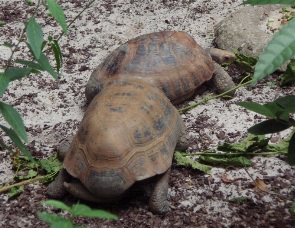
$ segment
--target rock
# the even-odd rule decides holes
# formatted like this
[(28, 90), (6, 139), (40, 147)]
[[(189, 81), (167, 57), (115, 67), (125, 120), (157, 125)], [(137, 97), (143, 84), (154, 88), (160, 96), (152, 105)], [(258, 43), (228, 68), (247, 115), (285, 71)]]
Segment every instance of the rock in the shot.
[(268, 41), (272, 38), (273, 34), (272, 32), (268, 30), (266, 26), (269, 19), (275, 14), (279, 14), (279, 10), (283, 7), (279, 5), (271, 5), (255, 7), (248, 5), (243, 8), (233, 13), (226, 18), (215, 26), (214, 30), (215, 34), (215, 42), (219, 48), (230, 51), (232, 51), (235, 49), (245, 55), (252, 56), (257, 56), (261, 53)]

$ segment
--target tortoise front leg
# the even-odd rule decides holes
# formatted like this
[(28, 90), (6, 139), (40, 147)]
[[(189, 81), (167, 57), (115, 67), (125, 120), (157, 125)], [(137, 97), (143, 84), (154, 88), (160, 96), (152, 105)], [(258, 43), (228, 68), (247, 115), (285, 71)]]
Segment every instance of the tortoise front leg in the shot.
[(162, 214), (168, 212), (169, 208), (169, 204), (167, 198), (169, 183), (169, 181), (171, 169), (169, 168), (166, 172), (156, 177), (155, 184), (149, 203), (149, 207), (152, 212)]
[[(228, 74), (223, 68), (223, 67), (218, 64), (219, 63), (214, 62), (214, 67), (215, 69), (212, 78), (213, 85), (216, 87), (218, 92), (221, 93), (225, 92), (235, 87), (235, 84), (232, 79)], [(233, 97), (235, 93), (235, 90), (229, 92), (228, 95)]]
[(71, 180), (71, 177), (69, 173), (63, 168), (62, 168), (59, 173), (55, 180), (51, 183), (49, 184), (47, 189), (46, 194), (49, 198), (58, 199), (60, 199), (64, 197), (67, 193), (67, 191), (65, 187), (64, 186), (64, 182), (67, 182)]

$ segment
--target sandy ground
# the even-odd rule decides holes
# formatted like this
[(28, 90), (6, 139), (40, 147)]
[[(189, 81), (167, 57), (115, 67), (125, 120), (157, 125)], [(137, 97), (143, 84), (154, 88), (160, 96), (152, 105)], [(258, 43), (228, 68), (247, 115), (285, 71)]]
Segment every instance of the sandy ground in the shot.
[[(240, 8), (241, 0), (222, 1), (218, 0), (206, 1), (97, 1), (75, 22), (68, 35), (59, 41), (63, 52), (64, 64), (60, 81), (55, 81), (47, 74), (33, 75), (20, 81), (11, 83), (2, 100), (14, 106), (22, 114), (29, 137), (29, 147), (34, 154), (48, 156), (53, 154), (61, 139), (74, 134), (86, 108), (84, 93), (85, 84), (94, 68), (116, 47), (128, 40), (142, 34), (164, 30), (180, 30), (188, 32), (205, 48), (213, 45), (214, 34), (213, 29), (215, 25), (230, 13)], [(211, 174), (207, 175), (177, 166), (173, 166), (169, 195), (171, 203), (171, 211), (164, 217), (153, 215), (147, 209), (146, 201), (141, 202), (140, 197), (129, 205), (111, 207), (110, 211), (119, 215), (121, 220), (114, 222), (95, 220), (78, 220), (77, 222), (89, 227), (119, 227), (181, 227), (210, 226), (214, 227), (225, 226), (265, 226), (294, 225), (294, 219), (288, 210), (294, 197), (295, 184), (293, 180), (295, 173), (293, 168), (280, 158), (275, 157), (267, 158), (258, 156), (252, 159), (255, 165), (247, 170), (250, 175), (243, 169), (213, 167)], [(213, 148), (225, 141), (236, 142), (246, 137), (248, 128), (263, 118), (236, 105), (237, 101), (253, 100), (261, 103), (269, 101), (285, 94), (294, 94), (294, 87), (282, 89), (275, 85), (260, 84), (253, 88), (240, 88), (232, 100), (215, 99), (199, 106), (183, 115), (193, 140), (189, 151), (201, 151), (207, 148)], [(45, 210), (40, 204), (45, 198), (44, 194), (46, 186), (39, 184), (27, 186), (22, 196), (9, 201), (7, 194), (0, 195), (0, 227), (34, 227), (41, 224), (35, 213), (39, 210)], [(12, 0), (8, 1), (0, 0), (2, 11), (0, 15), (5, 24), (0, 30), (0, 44), (5, 41), (16, 43), (23, 26), (22, 21), (28, 18), (32, 10), (25, 1)], [(7, 151), (3, 150), (0, 153), (0, 184), (11, 182), (14, 174), (11, 168), (12, 160)], [(37, 16), (38, 21), (43, 27), (46, 35), (57, 36), (61, 31), (54, 21), (41, 10)], [(85, 6), (86, 1), (60, 1), (69, 22)], [(256, 177), (264, 179), (271, 191), (284, 195), (284, 200), (272, 193), (258, 194), (249, 187)], [(220, 178), (222, 173), (226, 173), (229, 178), (245, 178), (246, 180), (232, 184), (224, 184)], [(229, 199), (241, 196), (249, 198), (250, 202), (239, 205), (230, 204)], [(1, 66), (10, 55), (10, 50), (0, 45), (0, 54)], [(16, 56), (20, 58), (25, 58), (26, 49), (23, 45)], [(206, 92), (195, 97), (196, 101), (215, 91), (209, 88)], [(284, 133), (275, 136), (279, 139), (286, 137)], [(67, 202), (74, 203), (75, 199), (67, 197)], [(7, 137), (2, 134), (3, 140), (8, 141)]]

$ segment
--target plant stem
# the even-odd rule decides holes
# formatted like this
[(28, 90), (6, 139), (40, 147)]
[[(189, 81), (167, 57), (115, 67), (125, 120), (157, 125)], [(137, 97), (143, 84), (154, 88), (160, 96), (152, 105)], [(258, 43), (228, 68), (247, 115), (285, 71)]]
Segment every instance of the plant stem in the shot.
[(33, 183), (42, 179), (47, 176), (41, 176), (39, 175), (31, 179), (22, 181), (23, 182), (19, 182), (11, 185), (5, 186), (0, 188), (0, 193), (3, 193), (9, 190), (14, 187), (17, 187)]
[(285, 154), (287, 153), (270, 152), (241, 152), (223, 153), (205, 152), (188, 153), (184, 152), (179, 152), (184, 156), (198, 156), (202, 155), (219, 156), (237, 156), (239, 155), (248, 156), (263, 155), (261, 156), (276, 155)]
[[(93, 1), (90, 1), (80, 13), (70, 22), (67, 28), (70, 29), (70, 28), (74, 22), (78, 19), (85, 10), (88, 9), (95, 0), (91, 0)], [(64, 33), (63, 30), (62, 32), (56, 40), (57, 41), (58, 41), (63, 37)], [(44, 53), (50, 50), (52, 48), (48, 47), (50, 48), (47, 48), (44, 52)]]
[(220, 94), (214, 96), (210, 95), (207, 96), (203, 99), (186, 107), (182, 108), (178, 110), (180, 114), (182, 114), (189, 110), (190, 110), (195, 107), (210, 100), (222, 97), (226, 95), (228, 93), (239, 88), (248, 84), (252, 83), (252, 80), (244, 83), (242, 83), (236, 86), (231, 89)]
[(57, 174), (58, 171), (54, 172), (48, 174), (44, 176), (43, 175), (39, 175), (31, 179), (26, 180), (10, 185), (1, 187), (0, 190), (0, 194), (5, 192), (9, 190), (14, 187), (17, 187), (33, 183), (38, 181), (44, 179), (51, 177)]

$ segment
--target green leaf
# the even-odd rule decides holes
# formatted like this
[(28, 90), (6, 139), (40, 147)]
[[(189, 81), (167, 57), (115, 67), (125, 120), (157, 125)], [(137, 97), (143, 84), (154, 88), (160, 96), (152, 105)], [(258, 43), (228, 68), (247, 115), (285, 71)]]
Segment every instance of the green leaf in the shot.
[(245, 202), (249, 200), (249, 198), (241, 196), (242, 197), (235, 197), (231, 199), (229, 199), (229, 202), (234, 203), (239, 203), (240, 204)]
[(292, 19), (289, 23), (273, 36), (272, 40), (268, 43), (264, 51), (260, 54), (259, 59), (255, 67), (255, 72), (253, 78), (253, 84), (254, 84), (261, 79), (272, 73), (280, 66), (285, 62), (293, 57), (295, 53), (295, 38), (294, 34), (295, 26), (295, 19)]
[(294, 215), (295, 213), (295, 202), (293, 202), (291, 206), (290, 211), (291, 215)]
[(62, 55), (61, 50), (57, 41), (55, 40), (51, 42), (51, 47), (54, 53), (56, 62), (57, 70), (57, 72), (59, 72), (61, 67), (62, 61)]
[(272, 151), (277, 153), (278, 154), (287, 154), (289, 145), (289, 139), (287, 140), (282, 140), (277, 143), (273, 144), (268, 144), (266, 147), (266, 151)]
[(61, 169), (62, 165), (62, 163), (55, 157), (57, 156), (53, 156), (49, 157), (47, 159), (43, 159), (39, 161), (42, 167), (46, 170), (48, 174), (50, 173), (54, 173), (59, 171)]
[(39, 173), (35, 171), (31, 169), (32, 170), (29, 170), (26, 176), (16, 176), (15, 179), (18, 180), (25, 180), (30, 179), (37, 176), (38, 174)]
[(25, 65), (33, 69), (36, 69), (40, 71), (44, 71), (44, 67), (43, 69), (42, 66), (35, 62), (31, 61), (23, 60), (19, 59), (14, 62), (17, 63)]
[(243, 4), (259, 5), (266, 4), (294, 4), (294, 0), (247, 0), (242, 3)]
[(37, 22), (36, 21), (34, 17), (30, 17), (29, 21), (26, 28), (26, 32), (28, 39), (30, 45), (34, 54), (35, 58), (38, 59), (40, 58), (42, 44), (43, 42), (43, 32), (41, 28)]
[(240, 102), (236, 104), (240, 106), (241, 106), (247, 109), (255, 112), (268, 117), (274, 118), (276, 117), (272, 111), (273, 110), (270, 110), (267, 106), (258, 104), (259, 103), (251, 102)]
[(174, 154), (174, 158), (177, 164), (182, 165), (186, 167), (190, 167), (194, 169), (199, 170), (206, 173), (210, 173), (211, 167), (207, 165), (202, 164), (192, 159), (186, 157), (181, 154), (180, 152), (176, 151)]
[(9, 84), (10, 80), (9, 81), (9, 77), (7, 77), (4, 73), (0, 73), (0, 97), (2, 97)]
[(287, 114), (287, 117), (284, 115), (285, 109), (281, 106), (274, 102), (269, 102), (263, 106), (267, 107), (270, 111), (271, 110), (274, 116), (276, 116), (273, 118), (279, 118), (280, 116), (286, 121), (288, 121), (289, 118)]
[(295, 60), (293, 59), (291, 59), (289, 65), (288, 63), (286, 71), (282, 74), (280, 76), (280, 86), (283, 86), (291, 82), (294, 82), (295, 80)]
[(0, 110), (4, 118), (7, 122), (22, 139), (26, 142), (28, 142), (28, 139), (24, 124), (22, 119), (19, 113), (11, 106), (7, 104), (0, 101)]
[(4, 43), (0, 45), (11, 48), (15, 46), (14, 45), (10, 43), (4, 42)]
[[(55, 226), (60, 225), (59, 227), (73, 227), (73, 224), (69, 221), (66, 219), (62, 217), (57, 215), (44, 212), (37, 212), (37, 214), (41, 220), (45, 222)], [(52, 225), (51, 227), (53, 227)]]
[(63, 11), (61, 7), (53, 0), (47, 0), (47, 5), (49, 9), (50, 12), (55, 19), (60, 25), (62, 28), (64, 33), (67, 34), (67, 28), (65, 16)]
[(72, 213), (72, 209), (62, 202), (57, 200), (48, 200), (43, 203), (43, 204), (48, 206), (52, 206), (58, 208), (69, 212)]
[(294, 132), (289, 142), (288, 153), (288, 163), (291, 165), (295, 165), (295, 134)]
[(40, 58), (37, 60), (40, 65), (42, 68), (53, 76), (53, 78), (57, 80), (58, 78), (58, 73), (54, 71), (54, 70), (50, 64), (48, 59), (42, 52), (40, 55)]
[(117, 216), (103, 210), (93, 210), (89, 207), (85, 205), (81, 204), (74, 204), (72, 208), (72, 212), (74, 216), (75, 217), (79, 216), (90, 217), (100, 218), (107, 219), (118, 219), (118, 217)]
[(270, 119), (257, 124), (248, 129), (248, 132), (252, 134), (261, 135), (272, 133), (276, 133), (287, 129), (291, 126), (289, 124), (285, 123), (279, 121), (274, 119)]
[(218, 147), (217, 149), (221, 151), (228, 152), (250, 152), (258, 150), (268, 145), (268, 143), (269, 139), (265, 139), (265, 136), (263, 135), (258, 135), (249, 134), (247, 138), (242, 141), (237, 143), (231, 144), (224, 142), (224, 144), (219, 146)]
[(248, 166), (246, 167), (252, 166), (252, 161), (244, 157), (241, 157), (227, 158), (208, 156), (202, 155), (198, 157), (200, 158), (199, 159), (203, 161), (214, 165), (231, 166), (239, 167), (243, 167)]
[(10, 198), (20, 195), (24, 190), (24, 186), (20, 186), (16, 187), (12, 187), (8, 193), (9, 198)]
[(6, 127), (2, 125), (0, 125), (0, 126), (4, 132), (8, 135), (15, 145), (20, 149), (22, 153), (34, 163), (36, 164), (36, 162), (30, 153), (27, 149), (25, 145), (23, 144), (21, 140), (18, 136), (13, 130), (9, 129)]
[(257, 64), (258, 58), (256, 57), (247, 56), (241, 53), (236, 50), (234, 50), (234, 53), (236, 56), (235, 64), (244, 69), (247, 71), (251, 71), (254, 69), (256, 62)]
[(18, 80), (16, 79), (21, 79), (23, 77), (27, 76), (32, 70), (31, 66), (26, 68), (9, 68), (5, 71), (4, 75), (9, 78), (9, 81)]
[(289, 108), (291, 108), (295, 106), (295, 96), (293, 95), (286, 95), (288, 96), (281, 97), (275, 100), (274, 102), (282, 107), (286, 109)]

